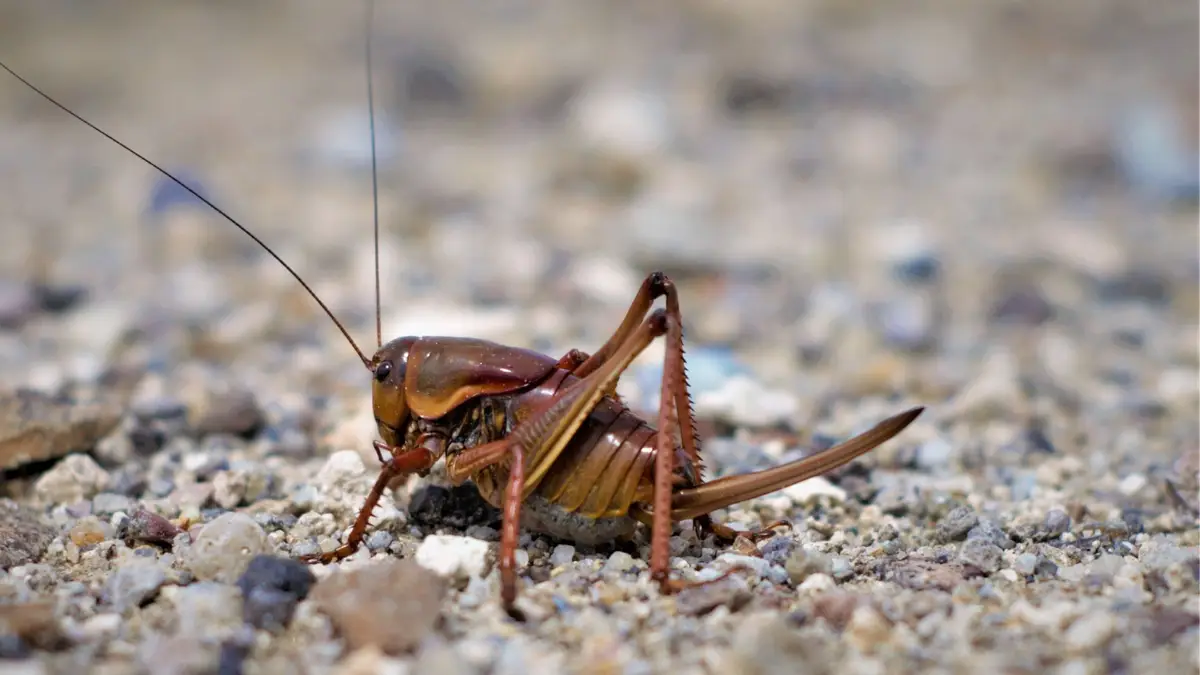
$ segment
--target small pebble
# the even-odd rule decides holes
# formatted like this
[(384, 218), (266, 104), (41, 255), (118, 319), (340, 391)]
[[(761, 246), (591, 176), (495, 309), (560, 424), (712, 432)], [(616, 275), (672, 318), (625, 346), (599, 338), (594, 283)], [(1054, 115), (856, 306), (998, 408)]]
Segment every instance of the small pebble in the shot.
[(1014, 562), (1013, 569), (1019, 574), (1026, 576), (1034, 574), (1039, 561), (1039, 556), (1031, 553), (1024, 553), (1017, 556)]
[(39, 514), (8, 499), (0, 498), (0, 569), (6, 570), (38, 560), (57, 534), (56, 529), (43, 522)]
[(846, 626), (845, 633), (849, 642), (862, 652), (869, 654), (874, 652), (880, 647), (886, 644), (891, 636), (892, 626), (876, 609), (869, 605), (861, 604), (854, 609)]
[(180, 634), (193, 636), (208, 641), (215, 641), (234, 634), (242, 624), (242, 599), (237, 589), (233, 586), (211, 581), (203, 581), (186, 586), (174, 588), (173, 601), (177, 615)]
[(314, 480), (314, 484), (324, 490), (337, 489), (344, 489), (348, 483), (357, 479), (365, 474), (366, 470), (362, 457), (358, 452), (351, 450), (342, 450), (332, 454), (318, 472)]
[(239, 389), (213, 397), (203, 415), (196, 425), (196, 431), (200, 434), (227, 434), (249, 438), (254, 436), (265, 424), (264, 414), (253, 392)]
[(138, 509), (132, 513), (124, 523), (119, 535), (133, 542), (141, 542), (169, 546), (180, 532), (179, 528), (162, 516), (143, 509)]
[(811, 593), (819, 593), (828, 591), (836, 587), (837, 583), (829, 574), (819, 573), (809, 575), (798, 587), (799, 590)]
[(979, 519), (977, 514), (968, 507), (960, 506), (950, 511), (938, 524), (936, 531), (938, 540), (944, 543), (960, 541), (966, 538), (969, 531), (977, 525)]
[(735, 376), (726, 380), (720, 389), (694, 396), (695, 408), (697, 415), (748, 427), (767, 427), (778, 424), (785, 424), (795, 419), (799, 411), (799, 401), (791, 392), (767, 389), (756, 380), (746, 376)]
[(785, 568), (793, 586), (798, 586), (810, 576), (816, 574), (829, 575), (832, 570), (832, 561), (828, 555), (815, 551), (809, 551), (800, 547), (796, 547), (786, 561)]
[(1116, 628), (1116, 624), (1112, 616), (1103, 610), (1084, 614), (1067, 629), (1063, 639), (1070, 652), (1078, 653), (1089, 652), (1099, 647), (1111, 637)]
[(119, 566), (108, 580), (105, 592), (105, 600), (121, 615), (125, 615), (129, 610), (142, 606), (154, 597), (167, 579), (166, 574), (159, 563), (148, 561), (138, 561), (131, 564)]
[(991, 544), (1005, 550), (1013, 548), (1015, 544), (999, 526), (992, 520), (985, 518), (980, 518), (977, 524), (968, 531), (967, 536), (967, 541), (976, 540), (980, 540)]
[(918, 446), (916, 453), (916, 462), (918, 467), (926, 471), (933, 473), (944, 471), (949, 467), (954, 456), (954, 447), (947, 441), (939, 437), (925, 442)]
[(90, 456), (80, 453), (75, 453), (66, 456), (39, 478), (35, 485), (35, 491), (40, 498), (51, 503), (69, 503), (91, 498), (106, 487), (109, 482), (109, 475)]
[(352, 650), (374, 645), (388, 654), (399, 654), (411, 651), (429, 634), (440, 619), (442, 600), (448, 589), (441, 577), (413, 561), (386, 558), (353, 570), (334, 574), (318, 583), (310, 596), (323, 613), (327, 614), (340, 634)]
[[(175, 208), (186, 206), (203, 209), (207, 209), (206, 205), (192, 193), (177, 183), (164, 177), (160, 177), (155, 182), (150, 195), (148, 207), (149, 213), (155, 216), (160, 216)], [(197, 193), (211, 200), (215, 198), (208, 190), (198, 176), (189, 170), (176, 167), (171, 171), (178, 179)]]
[(817, 476), (798, 483), (794, 484), (783, 489), (783, 493), (797, 505), (806, 505), (818, 498), (825, 497), (835, 502), (844, 502), (847, 497), (846, 491), (834, 485), (827, 479), (821, 476)]
[(69, 530), (68, 535), (70, 541), (80, 548), (96, 545), (110, 538), (111, 529), (108, 524), (92, 516), (87, 516), (79, 521)]
[(574, 560), (575, 554), (575, 548), (567, 544), (559, 544), (553, 549), (549, 558), (550, 564), (554, 567), (559, 567), (570, 564)]
[(0, 329), (13, 329), (20, 326), (37, 312), (37, 300), (32, 287), (26, 283), (19, 283), (0, 279)]
[(104, 492), (95, 496), (92, 501), (94, 513), (107, 515), (119, 512), (127, 512), (132, 508), (133, 502), (129, 497), (123, 495)]
[(633, 557), (628, 553), (621, 551), (616, 551), (609, 557), (604, 566), (602, 571), (608, 573), (615, 573), (619, 574), (628, 571), (634, 567), (635, 562)]
[(368, 536), (366, 544), (369, 550), (374, 551), (381, 551), (385, 550), (392, 544), (395, 539), (393, 535), (389, 532), (384, 530), (376, 530)]
[(259, 555), (252, 558), (236, 584), (242, 591), (244, 620), (251, 626), (270, 631), (280, 631), (288, 625), (296, 605), (306, 598), (316, 579), (309, 567), (303, 563), (292, 559), (269, 555)]
[(418, 547), (415, 558), (417, 563), (444, 578), (448, 578), (463, 583), (472, 577), (483, 577), (489, 566), (489, 547), (487, 543), (470, 537), (447, 535), (433, 535), (425, 538)]
[(197, 578), (203, 580), (213, 580), (232, 584), (241, 576), (252, 558), (267, 551), (268, 545), (265, 532), (251, 517), (242, 513), (235, 512), (225, 514), (202, 526), (199, 534), (189, 548), (184, 562)]
[(1071, 526), (1071, 519), (1067, 513), (1060, 509), (1054, 509), (1047, 512), (1042, 528), (1042, 534), (1047, 538), (1055, 538), (1060, 536), (1069, 531)]
[(972, 566), (987, 574), (995, 573), (1000, 568), (1002, 557), (1002, 550), (997, 546), (983, 539), (969, 539), (961, 545), (959, 559), (964, 563)]
[(831, 559), (830, 568), (830, 573), (837, 581), (844, 581), (854, 576), (855, 572), (853, 567), (846, 558), (839, 556), (835, 556)]

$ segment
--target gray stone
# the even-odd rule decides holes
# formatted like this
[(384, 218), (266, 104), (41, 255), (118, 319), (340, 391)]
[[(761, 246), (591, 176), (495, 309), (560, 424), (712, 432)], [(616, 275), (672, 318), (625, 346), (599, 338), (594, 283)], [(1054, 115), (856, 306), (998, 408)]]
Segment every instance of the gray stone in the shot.
[(946, 543), (956, 541), (960, 541), (966, 537), (971, 529), (975, 527), (979, 520), (978, 516), (971, 508), (964, 506), (960, 506), (953, 509), (943, 517), (937, 526), (936, 533), (939, 541)]

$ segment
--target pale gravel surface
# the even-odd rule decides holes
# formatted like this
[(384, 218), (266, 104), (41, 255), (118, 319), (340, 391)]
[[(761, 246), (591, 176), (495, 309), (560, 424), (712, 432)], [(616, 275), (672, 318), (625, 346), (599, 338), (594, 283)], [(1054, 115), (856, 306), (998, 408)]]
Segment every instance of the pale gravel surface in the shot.
[[(535, 536), (522, 539), (523, 626), (502, 615), (492, 563), (499, 521), (468, 489), (444, 490), (438, 471), (385, 497), (367, 551), (337, 567), (302, 569), (282, 560), (338, 543), (375, 476), (368, 381), (350, 350), (286, 274), (223, 221), (161, 193), (154, 173), (8, 78), (0, 78), (0, 383), (63, 395), (41, 401), (52, 430), (40, 448), (89, 450), (1, 475), (0, 502), (0, 668), (6, 672), (487, 673), (1196, 673), (1200, 477), (1195, 4), (1097, 2), (888, 4), (761, 1), (647, 8), (630, 2), (480, 10), (445, 2), (434, 14), (382, 2), (377, 25), (385, 333), (467, 334), (545, 350), (595, 349), (617, 324), (645, 272), (663, 268), (680, 284), (707, 463), (717, 475), (779, 464), (917, 403), (929, 410), (898, 439), (834, 475), (715, 514), (740, 529), (787, 517), (797, 525), (751, 550), (697, 541), (685, 526), (671, 542), (678, 567), (703, 579), (737, 564), (748, 569), (703, 590), (662, 598), (648, 581), (646, 545), (595, 549)], [(301, 271), (369, 350), (374, 338), (360, 10), (310, 0), (267, 11), (225, 4), (127, 2), (104, 10), (66, 1), (0, 7), (0, 59), (139, 150), (187, 173)], [(631, 370), (621, 390), (643, 411), (653, 406), (660, 347)], [(0, 444), (16, 437), (30, 406), (0, 405)]]

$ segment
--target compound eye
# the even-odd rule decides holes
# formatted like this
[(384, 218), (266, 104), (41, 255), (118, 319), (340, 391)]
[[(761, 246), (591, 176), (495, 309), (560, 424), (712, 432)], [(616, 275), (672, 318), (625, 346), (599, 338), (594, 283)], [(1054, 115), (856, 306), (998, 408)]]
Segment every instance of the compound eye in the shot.
[(377, 365), (374, 373), (375, 379), (379, 382), (385, 381), (392, 371), (392, 363), (389, 361), (384, 361)]

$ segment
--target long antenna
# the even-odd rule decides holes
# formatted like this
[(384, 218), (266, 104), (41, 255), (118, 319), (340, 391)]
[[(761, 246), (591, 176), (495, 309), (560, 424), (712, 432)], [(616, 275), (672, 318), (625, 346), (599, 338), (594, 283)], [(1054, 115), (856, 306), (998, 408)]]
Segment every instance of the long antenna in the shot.
[(373, 0), (367, 0), (365, 31), (365, 54), (369, 121), (370, 129), (373, 200), (375, 288), (376, 330), (378, 347), (382, 348), (381, 301), (379, 250), (379, 214), (378, 181), (375, 121), (373, 98), (372, 53), (371, 41), (374, 4)]
[(52, 104), (65, 112), (152, 167), (190, 193), (243, 232), (286, 269), (302, 286), (333, 322), (345, 337), (366, 367), (371, 370), (371, 363), (343, 325), (300, 275), (256, 235), (205, 197), (151, 160), (121, 141), (60, 103), (14, 71), (4, 63), (0, 62), (0, 67)]

